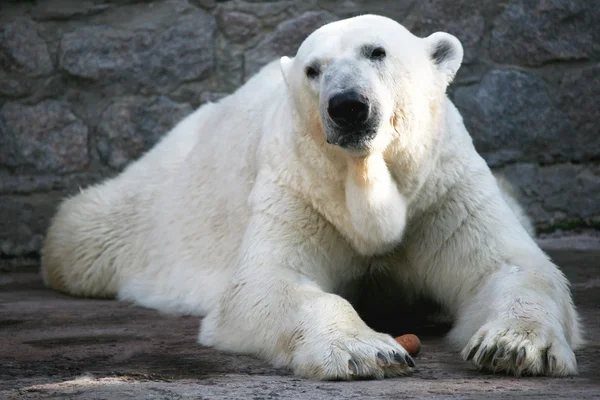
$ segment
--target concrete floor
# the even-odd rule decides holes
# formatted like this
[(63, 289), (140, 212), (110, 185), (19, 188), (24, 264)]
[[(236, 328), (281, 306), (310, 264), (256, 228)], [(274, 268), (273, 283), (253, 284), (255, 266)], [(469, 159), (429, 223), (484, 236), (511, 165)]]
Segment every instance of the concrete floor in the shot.
[(197, 318), (164, 316), (152, 311), (112, 301), (71, 298), (45, 289), (35, 272), (12, 272), (0, 274), (0, 399), (49, 399), (66, 398), (89, 399), (313, 399), (340, 398), (344, 399), (399, 398), (470, 399), (474, 398), (501, 399), (523, 398), (532, 399), (600, 399), (600, 241), (596, 238), (563, 238), (544, 242), (545, 247), (571, 280), (576, 301), (585, 323), (589, 345), (577, 354), (580, 376), (560, 379), (540, 378), (516, 378), (483, 374), (476, 371), (469, 363), (461, 361), (458, 354), (449, 351), (441, 336), (422, 336), (422, 352), (416, 357), (417, 369), (412, 377), (378, 381), (332, 382), (313, 382), (294, 377), (288, 371), (275, 369), (255, 358), (221, 353), (195, 344), (199, 324)]

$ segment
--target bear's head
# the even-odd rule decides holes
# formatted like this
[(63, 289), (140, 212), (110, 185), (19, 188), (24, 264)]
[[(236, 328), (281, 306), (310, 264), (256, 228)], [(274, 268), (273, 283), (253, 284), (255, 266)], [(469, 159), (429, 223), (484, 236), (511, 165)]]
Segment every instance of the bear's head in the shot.
[(302, 121), (312, 121), (310, 128), (318, 127), (318, 134), (331, 145), (343, 149), (348, 155), (363, 156), (383, 150), (395, 140), (422, 130), (431, 120), (445, 94), (447, 86), (452, 80), (462, 62), (463, 50), (459, 40), (450, 34), (439, 32), (424, 38), (418, 38), (401, 25), (388, 18), (372, 15), (365, 15), (327, 24), (314, 32), (303, 42), (294, 58), (282, 57), (281, 69), (296, 111)]

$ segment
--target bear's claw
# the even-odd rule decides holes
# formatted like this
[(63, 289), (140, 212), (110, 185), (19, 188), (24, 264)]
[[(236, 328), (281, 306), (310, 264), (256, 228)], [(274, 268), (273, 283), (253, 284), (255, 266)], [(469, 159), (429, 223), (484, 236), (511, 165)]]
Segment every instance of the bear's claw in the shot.
[(358, 366), (354, 360), (353, 359), (349, 359), (348, 363), (348, 367), (351, 375), (357, 375), (358, 373)]
[(377, 354), (377, 362), (379, 366), (384, 367), (389, 365), (390, 363), (389, 359), (383, 354), (384, 353), (379, 352)]
[[(517, 376), (526, 375), (536, 375), (559, 376), (573, 375), (577, 373), (577, 366), (574, 354), (569, 345), (565, 342), (550, 328), (544, 329), (539, 326), (525, 326), (521, 320), (512, 323), (493, 325), (483, 328), (473, 336), (462, 352), (463, 358), (473, 363), (477, 368), (494, 372), (501, 371)], [(510, 328), (501, 327), (509, 324)]]
[(398, 353), (394, 353), (394, 359), (397, 363), (405, 365), (407, 364), (406, 359), (401, 355)]

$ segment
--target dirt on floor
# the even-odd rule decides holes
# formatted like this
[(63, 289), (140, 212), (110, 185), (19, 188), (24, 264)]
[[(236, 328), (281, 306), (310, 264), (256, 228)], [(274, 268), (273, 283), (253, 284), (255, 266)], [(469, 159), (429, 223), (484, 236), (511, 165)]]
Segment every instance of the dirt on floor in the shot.
[(166, 316), (153, 311), (114, 301), (75, 298), (56, 293), (44, 288), (37, 272), (9, 272), (0, 274), (0, 399), (187, 399), (369, 399), (373, 398), (438, 399), (504, 398), (551, 399), (600, 399), (600, 240), (585, 242), (571, 238), (565, 240), (558, 238), (544, 243), (551, 255), (571, 280), (576, 302), (583, 317), (589, 342), (585, 349), (577, 352), (580, 375), (566, 378), (518, 378), (480, 373), (450, 350), (441, 335), (422, 336), (422, 351), (416, 358), (417, 367), (413, 376), (380, 381), (318, 382), (295, 378), (289, 371), (275, 368), (253, 357), (227, 354), (196, 344), (199, 318)]

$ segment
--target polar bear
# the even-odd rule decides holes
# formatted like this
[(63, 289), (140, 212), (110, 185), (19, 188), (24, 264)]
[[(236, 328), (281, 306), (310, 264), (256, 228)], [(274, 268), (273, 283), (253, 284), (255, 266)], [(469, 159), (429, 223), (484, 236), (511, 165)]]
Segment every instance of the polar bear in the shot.
[(445, 32), (419, 38), (391, 19), (370, 14), (323, 25), (304, 41), (293, 58), (284, 57), (269, 64), (233, 94), (213, 104), (204, 105), (182, 121), (151, 150), (116, 177), (89, 188), (63, 202), (51, 224), (42, 251), (42, 276), (48, 286), (74, 295), (118, 298), (165, 312), (203, 316), (198, 342), (223, 350), (256, 355), (310, 379), (383, 378), (409, 374), (415, 362), (390, 335), (372, 330), (352, 305), (368, 299), (360, 285), (376, 275), (387, 291), (410, 298), (424, 293), (442, 305), (455, 322), (448, 337), (466, 359), (483, 369), (508, 373), (559, 376), (577, 373), (574, 349), (582, 344), (580, 324), (565, 277), (539, 248), (509, 206), (488, 166), (475, 150), (458, 111), (445, 94), (462, 61), (463, 51), (459, 40)]

